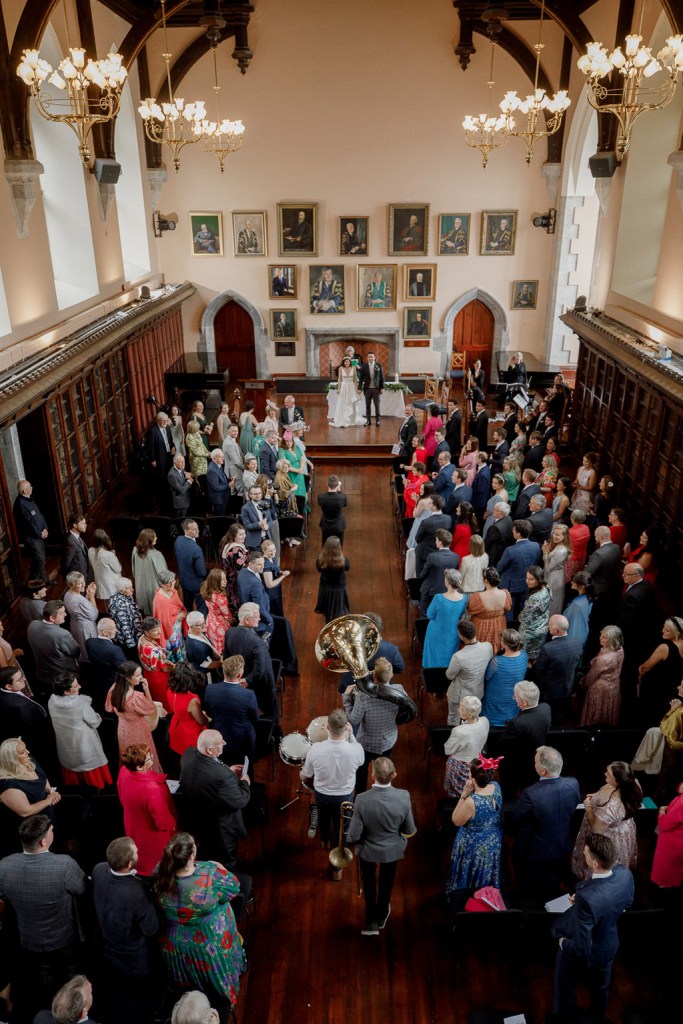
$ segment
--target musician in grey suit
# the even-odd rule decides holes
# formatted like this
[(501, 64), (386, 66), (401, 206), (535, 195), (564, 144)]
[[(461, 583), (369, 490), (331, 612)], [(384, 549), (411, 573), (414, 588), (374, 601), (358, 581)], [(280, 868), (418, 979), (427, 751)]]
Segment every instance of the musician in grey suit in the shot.
[(386, 924), (391, 911), (390, 900), (398, 861), (404, 857), (408, 839), (416, 833), (409, 792), (396, 789), (391, 785), (397, 774), (393, 763), (389, 758), (379, 757), (372, 764), (373, 785), (370, 790), (357, 796), (347, 838), (349, 842), (356, 844), (358, 854), (366, 907), (366, 924), (361, 933), (365, 935), (376, 935)]

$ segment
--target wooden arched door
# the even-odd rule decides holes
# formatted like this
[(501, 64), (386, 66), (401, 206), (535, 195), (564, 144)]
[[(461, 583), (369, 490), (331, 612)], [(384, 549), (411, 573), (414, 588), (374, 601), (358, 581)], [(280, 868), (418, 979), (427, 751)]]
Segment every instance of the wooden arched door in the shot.
[(214, 322), (214, 330), (217, 364), (219, 370), (230, 369), (230, 383), (256, 378), (256, 366), (254, 340), (254, 327), (252, 319), (247, 310), (234, 300), (230, 300), (217, 311)]
[(490, 309), (478, 299), (474, 299), (462, 308), (455, 318), (453, 330), (453, 350), (466, 353), (466, 369), (479, 359), (485, 372), (487, 385), (491, 382), (491, 372), (494, 335), (494, 316)]

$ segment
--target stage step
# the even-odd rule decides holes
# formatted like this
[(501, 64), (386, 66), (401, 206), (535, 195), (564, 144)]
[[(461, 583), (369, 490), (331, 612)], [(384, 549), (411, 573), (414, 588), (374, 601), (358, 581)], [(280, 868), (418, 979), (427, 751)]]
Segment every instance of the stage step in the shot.
[(356, 462), (370, 464), (382, 464), (389, 465), (391, 461), (391, 446), (387, 444), (356, 443), (350, 442), (346, 444), (337, 444), (313, 443), (307, 444), (307, 454), (314, 463), (345, 462)]

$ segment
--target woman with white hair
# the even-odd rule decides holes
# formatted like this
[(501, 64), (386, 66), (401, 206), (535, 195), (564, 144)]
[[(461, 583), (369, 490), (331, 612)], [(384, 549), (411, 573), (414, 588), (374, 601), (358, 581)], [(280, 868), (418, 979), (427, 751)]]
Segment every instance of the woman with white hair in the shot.
[(66, 576), (67, 590), (63, 598), (65, 606), (70, 617), (70, 631), (80, 648), (79, 661), (89, 662), (86, 646), (86, 639), (97, 637), (96, 621), (99, 615), (96, 599), (96, 586), (94, 582), (86, 586), (86, 580), (82, 573), (73, 570)]
[(185, 644), (187, 659), (189, 664), (206, 675), (207, 681), (211, 682), (211, 670), (221, 668), (223, 652), (215, 649), (207, 635), (204, 615), (200, 612), (194, 611), (187, 614), (188, 632), (185, 639)]
[(258, 474), (258, 462), (256, 454), (245, 454), (244, 461), (244, 470), (242, 479), (243, 481), (244, 494), (248, 495), (250, 489), (255, 485)]
[(122, 577), (117, 583), (117, 593), (109, 600), (109, 615), (117, 627), (116, 640), (124, 650), (128, 658), (137, 659), (138, 640), (142, 634), (142, 614), (134, 599), (133, 582), (128, 578)]
[(459, 707), (460, 724), (453, 728), (450, 736), (444, 745), (444, 751), (448, 757), (444, 781), (444, 788), (450, 797), (458, 798), (469, 776), (470, 761), (481, 754), (489, 733), (489, 720), (481, 714), (482, 704), (479, 698), (472, 695), (462, 697)]

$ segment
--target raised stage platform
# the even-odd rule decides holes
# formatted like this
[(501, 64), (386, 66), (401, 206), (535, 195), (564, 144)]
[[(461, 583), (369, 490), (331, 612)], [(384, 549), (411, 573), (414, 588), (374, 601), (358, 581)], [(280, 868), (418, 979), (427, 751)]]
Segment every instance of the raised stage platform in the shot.
[[(367, 463), (391, 463), (391, 446), (398, 440), (398, 432), (403, 419), (383, 417), (379, 427), (372, 422), (371, 427), (359, 426), (343, 428), (334, 428), (328, 419), (328, 405), (326, 393), (306, 394), (296, 393), (297, 404), (303, 407), (310, 430), (305, 437), (307, 452), (314, 463), (352, 460)], [(284, 400), (284, 393), (278, 396), (278, 404)], [(333, 467), (325, 465), (331, 472)]]

